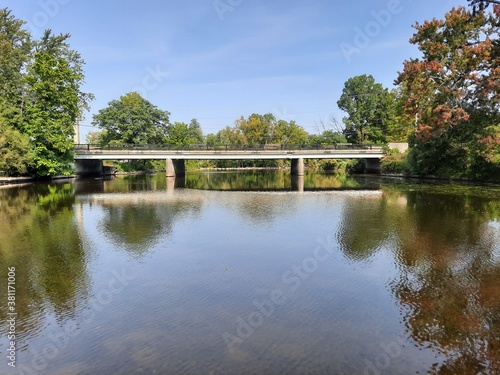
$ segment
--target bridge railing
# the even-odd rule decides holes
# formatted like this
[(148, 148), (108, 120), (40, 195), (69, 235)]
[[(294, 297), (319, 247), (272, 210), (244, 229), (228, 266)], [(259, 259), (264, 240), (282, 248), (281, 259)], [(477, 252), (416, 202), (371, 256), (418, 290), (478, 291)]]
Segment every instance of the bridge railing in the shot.
[(75, 151), (92, 151), (135, 150), (139, 151), (142, 150), (146, 151), (151, 150), (180, 151), (274, 151), (280, 151), (309, 150), (314, 151), (345, 150), (371, 150), (382, 146), (367, 144), (339, 143), (328, 145), (296, 145), (274, 144), (267, 144), (259, 146), (252, 146), (234, 147), (230, 145), (220, 145), (198, 144), (183, 145), (161, 144), (142, 145), (128, 144), (110, 144), (106, 145), (90, 144), (75, 144)]

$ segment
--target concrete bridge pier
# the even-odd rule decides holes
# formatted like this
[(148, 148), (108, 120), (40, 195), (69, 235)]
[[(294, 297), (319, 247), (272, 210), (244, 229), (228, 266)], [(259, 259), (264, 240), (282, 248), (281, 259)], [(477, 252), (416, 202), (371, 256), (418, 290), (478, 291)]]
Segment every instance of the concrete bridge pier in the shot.
[(291, 186), (293, 191), (300, 192), (304, 192), (305, 188), (305, 181), (304, 176), (292, 175), (291, 178)]
[(304, 159), (302, 158), (298, 158), (296, 159), (292, 159), (291, 162), (291, 174), (294, 176), (304, 176)]
[(186, 183), (185, 182), (185, 177), (167, 177), (166, 180), (166, 188), (167, 194), (172, 195), (175, 190), (176, 189), (185, 188)]
[(173, 159), (167, 158), (166, 161), (166, 177), (180, 177), (185, 176), (185, 160), (183, 159)]

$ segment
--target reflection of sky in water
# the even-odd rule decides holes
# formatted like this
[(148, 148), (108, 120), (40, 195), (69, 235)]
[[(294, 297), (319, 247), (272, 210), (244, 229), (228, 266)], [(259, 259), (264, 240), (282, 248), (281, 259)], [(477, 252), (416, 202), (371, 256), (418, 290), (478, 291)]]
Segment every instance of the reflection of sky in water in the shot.
[(488, 223), (489, 227), (492, 229), (492, 237), (494, 241), (493, 256), (493, 261), (499, 263), (500, 263), (500, 220), (493, 220)]
[(493, 228), (500, 231), (500, 221), (496, 221), (496, 220), (494, 221), (490, 221), (488, 224)]
[[(64, 341), (64, 346), (39, 374), (120, 374), (143, 373), (188, 374), (313, 374), (317, 373), (360, 374), (374, 369), (385, 374), (427, 372), (434, 363), (442, 365), (446, 358), (437, 352), (449, 343), (449, 351), (464, 356), (470, 348), (461, 345), (478, 337), (494, 344), (498, 327), (489, 318), (495, 315), (495, 306), (500, 305), (497, 294), (497, 272), (485, 255), (490, 250), (498, 263), (500, 222), (481, 217), (480, 210), (467, 210), (472, 201), (462, 202), (454, 198), (452, 207), (443, 203), (445, 197), (391, 190), (289, 193), (204, 191), (184, 189), (103, 194), (97, 189), (88, 194), (76, 196), (71, 207), (85, 261), (82, 266), (88, 280), (85, 291), (74, 295), (72, 308), (56, 317), (50, 310), (55, 302), (47, 298), (45, 312), (21, 318), (41, 321), (38, 330), (26, 333), (18, 361), (29, 364), (71, 323), (78, 324), (76, 334)], [(228, 351), (223, 334), (238, 335), (240, 327), (276, 289), (285, 296), (250, 334)], [(487, 299), (474, 306), (474, 319), (490, 327), (488, 332), (462, 332), (460, 326), (472, 316), (463, 316), (459, 298), (467, 293)], [(436, 336), (424, 341), (415, 330), (436, 327)], [(62, 249), (67, 233), (60, 233), (58, 245)], [(320, 249), (320, 241), (328, 243), (330, 254)], [(383, 365), (388, 348), (393, 348), (387, 366)], [(452, 307), (442, 311), (441, 301)], [(38, 263), (42, 273), (47, 263)], [(472, 355), (483, 355), (478, 348)], [(318, 254), (328, 255), (319, 261)]]

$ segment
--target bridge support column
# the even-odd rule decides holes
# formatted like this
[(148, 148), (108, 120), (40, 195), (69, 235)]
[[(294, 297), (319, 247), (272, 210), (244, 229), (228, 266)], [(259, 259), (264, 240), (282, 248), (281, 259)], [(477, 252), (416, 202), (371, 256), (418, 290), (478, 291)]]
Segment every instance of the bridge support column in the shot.
[(302, 175), (303, 176), (292, 175), (291, 178), (291, 186), (293, 191), (302, 192), (304, 192), (305, 186), (304, 176)]
[(365, 171), (363, 172), (370, 174), (379, 174), (381, 171), (381, 163), (380, 159), (365, 159)]
[(291, 162), (291, 174), (294, 176), (304, 176), (304, 160), (303, 158), (300, 158), (296, 159), (292, 159)]
[(168, 158), (167, 160), (166, 158), (166, 177), (180, 177), (185, 176), (185, 160), (183, 159), (172, 159)]

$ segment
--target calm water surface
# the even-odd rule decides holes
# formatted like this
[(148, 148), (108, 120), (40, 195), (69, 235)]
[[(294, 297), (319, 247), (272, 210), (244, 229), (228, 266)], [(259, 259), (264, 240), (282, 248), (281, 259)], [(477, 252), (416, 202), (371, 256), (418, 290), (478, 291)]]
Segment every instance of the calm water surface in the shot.
[[(302, 180), (294, 180), (285, 171), (247, 173), (189, 173), (183, 181), (168, 181), (161, 175), (40, 184), (0, 189), (0, 374), (208, 374), (500, 374), (500, 187), (407, 182), (370, 177), (342, 178), (310, 173)], [(8, 330), (7, 289), (8, 267), (16, 268), (16, 368), (8, 367)]]

